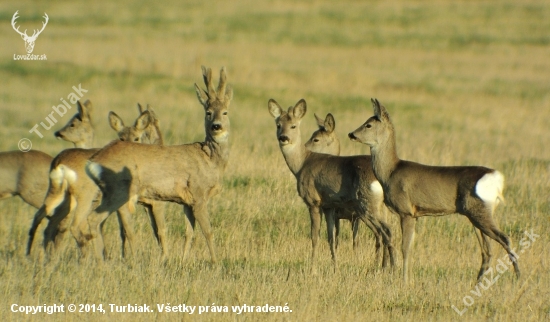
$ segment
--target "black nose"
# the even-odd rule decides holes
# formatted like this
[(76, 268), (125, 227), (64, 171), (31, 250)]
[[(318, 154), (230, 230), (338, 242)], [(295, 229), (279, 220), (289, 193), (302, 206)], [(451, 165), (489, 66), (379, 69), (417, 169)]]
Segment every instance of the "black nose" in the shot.
[(59, 131), (56, 131), (54, 134), (55, 137), (57, 138), (61, 138), (62, 137)]
[(219, 124), (213, 124), (211, 128), (212, 130), (216, 131), (221, 130), (222, 126)]
[(282, 142), (289, 141), (289, 138), (286, 136), (285, 135), (281, 135), (280, 137), (279, 135), (279, 141)]
[(355, 135), (354, 134), (350, 132), (348, 135), (348, 137), (352, 140), (353, 140), (357, 139)]

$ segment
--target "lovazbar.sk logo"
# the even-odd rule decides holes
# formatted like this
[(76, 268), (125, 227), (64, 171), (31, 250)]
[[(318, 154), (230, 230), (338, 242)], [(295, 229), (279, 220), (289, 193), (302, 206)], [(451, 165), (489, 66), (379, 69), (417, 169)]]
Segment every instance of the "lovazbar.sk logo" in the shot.
[(47, 13), (42, 17), (46, 20), (42, 24), (42, 28), (39, 30), (34, 29), (31, 36), (27, 35), (27, 28), (24, 32), (20, 32), (19, 27), (16, 27), (16, 21), (18, 17), (18, 11), (16, 11), (12, 17), (11, 24), (14, 30), (21, 36), (25, 43), (25, 48), (28, 54), (24, 55), (18, 55), (14, 54), (14, 60), (46, 60), (47, 58), (45, 54), (39, 55), (32, 54), (33, 50), (34, 50), (35, 42), (38, 36), (42, 33), (46, 26), (49, 20)]

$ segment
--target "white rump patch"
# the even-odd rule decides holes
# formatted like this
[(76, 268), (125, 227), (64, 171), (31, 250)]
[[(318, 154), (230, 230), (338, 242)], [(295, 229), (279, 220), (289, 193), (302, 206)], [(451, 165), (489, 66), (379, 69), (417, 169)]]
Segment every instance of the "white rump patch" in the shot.
[(475, 188), (475, 192), (485, 203), (492, 204), (496, 204), (498, 200), (505, 201), (502, 194), (504, 186), (504, 177), (499, 171), (495, 171), (485, 175), (477, 181)]
[(378, 181), (373, 181), (370, 185), (370, 189), (374, 194), (379, 195), (383, 195), (383, 189), (381, 185)]
[(64, 165), (59, 165), (59, 166), (50, 172), (50, 180), (54, 183), (60, 186), (65, 179), (69, 183), (73, 183), (77, 180), (77, 176), (76, 172)]
[(101, 165), (97, 163), (89, 161), (87, 161), (86, 169), (86, 173), (96, 181), (98, 181), (99, 180), (101, 175), (102, 169)]

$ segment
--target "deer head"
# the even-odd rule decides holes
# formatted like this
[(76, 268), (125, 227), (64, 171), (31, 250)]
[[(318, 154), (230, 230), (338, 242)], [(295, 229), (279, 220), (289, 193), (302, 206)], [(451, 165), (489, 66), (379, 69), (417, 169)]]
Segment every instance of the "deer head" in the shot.
[(47, 14), (45, 12), (45, 16), (42, 16), (45, 18), (45, 22), (43, 22), (43, 26), (41, 30), (34, 30), (33, 35), (29, 37), (26, 33), (27, 29), (23, 32), (19, 32), (19, 27), (16, 27), (16, 22), (18, 11), (16, 11), (12, 18), (11, 24), (13, 28), (17, 33), (21, 35), (22, 38), (25, 42), (25, 47), (28, 54), (32, 53), (34, 48), (35, 42), (40, 33), (43, 31), (48, 22), (49, 18)]

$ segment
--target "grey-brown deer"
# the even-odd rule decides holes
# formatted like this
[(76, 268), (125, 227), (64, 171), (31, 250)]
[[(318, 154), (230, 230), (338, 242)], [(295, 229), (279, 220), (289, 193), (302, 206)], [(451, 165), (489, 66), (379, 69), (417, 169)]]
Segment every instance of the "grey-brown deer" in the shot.
[[(277, 137), (282, 154), (289, 168), (296, 178), (298, 193), (308, 207), (311, 221), (312, 257), (311, 269), (315, 272), (317, 246), (320, 229), (321, 211), (325, 214), (329, 244), (335, 270), (337, 266), (337, 262), (334, 243), (335, 209), (352, 209), (363, 222), (372, 224), (382, 237), (384, 245), (389, 250), (388, 255), (391, 265), (394, 266), (394, 251), (391, 241), (391, 232), (387, 224), (377, 218), (381, 197), (381, 191), (372, 171), (370, 160), (364, 156), (348, 156), (344, 157), (312, 152), (307, 150), (301, 142), (300, 123), (307, 110), (306, 102), (302, 98), (294, 107), (290, 106), (286, 112), (271, 98), (268, 103), (268, 110), (275, 119), (277, 130)], [(387, 259), (384, 255), (382, 266), (386, 266)]]
[[(33, 150), (27, 152), (15, 151), (0, 152), (0, 199), (9, 198), (15, 196), (20, 196), (23, 201), (38, 209), (42, 206), (48, 188), (49, 182), (48, 175), (53, 158), (44, 152)], [(56, 137), (72, 143), (77, 147), (84, 147), (90, 144), (93, 137), (93, 129), (90, 123), (86, 119), (85, 113), (92, 106), (88, 99), (84, 104), (77, 102), (78, 111), (61, 130), (54, 133)]]
[(219, 84), (216, 90), (212, 83), (212, 70), (202, 67), (203, 78), (207, 89), (203, 90), (195, 84), (196, 94), (205, 111), (204, 121), (206, 136), (205, 141), (196, 143), (171, 146), (142, 145), (125, 142), (113, 142), (92, 156), (86, 167), (87, 174), (95, 181), (102, 191), (101, 203), (89, 217), (90, 235), (83, 238), (83, 242), (92, 241), (99, 259), (104, 259), (104, 245), (100, 227), (109, 214), (121, 207), (131, 214), (135, 211), (135, 202), (145, 200), (171, 201), (182, 205), (187, 221), (183, 255), (183, 261), (188, 256), (194, 234), (195, 222), (198, 221), (207, 243), (212, 261), (217, 260), (214, 248), (214, 240), (207, 207), (210, 199), (222, 189), (220, 181), (228, 162), (230, 125), (228, 113), (233, 91), (227, 84), (225, 67), (221, 69)]
[[(319, 128), (313, 132), (311, 138), (305, 143), (305, 147), (309, 150), (316, 153), (323, 153), (333, 155), (340, 155), (340, 142), (334, 130), (335, 130), (336, 123), (333, 115), (329, 113), (326, 115), (325, 119), (323, 119), (314, 114)], [(353, 249), (356, 250), (358, 246), (358, 240), (357, 238), (360, 218), (351, 210), (347, 209), (339, 209), (335, 211), (335, 248), (337, 249), (339, 244), (340, 226), (340, 220), (343, 219), (349, 220), (352, 224), (353, 238)], [(376, 228), (368, 220), (366, 223), (373, 233), (375, 237), (376, 245), (375, 244), (376, 254), (378, 254), (381, 244), (381, 237)], [(383, 198), (379, 198), (380, 208), (383, 202)], [(378, 191), (382, 191), (381, 185)]]
[(372, 99), (374, 115), (353, 132), (349, 133), (350, 139), (370, 146), (374, 174), (383, 187), (385, 204), (400, 217), (402, 235), (403, 277), (407, 284), (409, 272), (410, 248), (414, 238), (416, 218), (429, 215), (443, 215), (456, 213), (466, 216), (473, 225), (481, 247), (482, 257), (482, 264), (477, 277), (479, 282), (487, 270), (491, 259), (490, 245), (487, 236), (501, 244), (508, 254), (519, 279), (520, 273), (516, 256), (511, 248), (510, 240), (507, 235), (498, 229), (492, 217), (496, 206), (503, 198), (504, 176), (495, 170), (479, 166), (459, 166), (449, 167), (425, 165), (399, 159), (396, 150), (395, 130), (387, 110), (376, 99)]
[[(86, 176), (84, 167), (89, 157), (100, 149), (90, 149), (76, 148), (64, 150), (54, 158), (51, 165), (49, 189), (44, 200), (44, 205), (35, 215), (29, 234), (29, 239), (27, 247), (27, 254), (30, 254), (35, 234), (39, 224), (47, 215), (49, 222), (44, 232), (44, 247), (47, 248), (52, 242), (56, 250), (60, 249), (61, 242), (69, 228), (73, 236), (78, 235), (83, 231), (89, 231), (86, 219), (94, 205), (94, 200), (98, 197), (99, 191), (94, 183)], [(125, 126), (122, 120), (113, 112), (108, 113), (111, 127), (117, 132), (120, 140), (140, 142), (145, 135), (146, 130), (154, 125), (149, 110), (141, 113), (132, 127)], [(133, 238), (131, 225), (123, 214), (119, 214), (123, 253), (127, 235)], [(162, 206), (155, 212), (149, 212), (152, 219), (156, 214), (163, 221), (164, 215)], [(85, 107), (82, 111), (81, 120), (87, 120), (91, 125), (89, 112)], [(153, 228), (158, 221), (152, 220)], [(67, 133), (62, 136), (67, 138)], [(89, 131), (93, 133), (93, 128)]]

